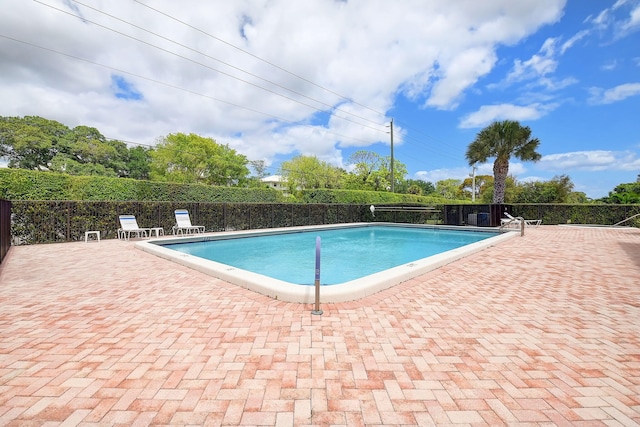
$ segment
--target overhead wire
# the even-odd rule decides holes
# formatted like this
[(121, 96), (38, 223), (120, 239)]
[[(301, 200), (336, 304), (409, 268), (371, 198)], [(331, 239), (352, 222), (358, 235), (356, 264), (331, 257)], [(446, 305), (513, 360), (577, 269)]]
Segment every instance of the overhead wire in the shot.
[[(411, 149), (420, 151), (420, 152), (433, 154), (459, 161), (464, 161), (464, 159), (459, 156), (452, 155), (451, 153), (443, 149), (439, 149), (436, 144), (426, 144), (426, 138), (422, 139), (418, 136), (406, 134), (408, 135), (403, 135), (403, 143), (395, 146), (397, 151), (402, 151), (410, 147)], [(445, 144), (442, 141), (434, 140), (437, 143)]]
[[(97, 22), (45, 3), (40, 0), (33, 0), (34, 2), (50, 8), (59, 12), (93, 24), (102, 28), (164, 52), (203, 67), (244, 83), (265, 91), (284, 98), (317, 111), (325, 113), (327, 111), (305, 102), (296, 99), (236, 76), (175, 52), (169, 50), (125, 33)], [(178, 45), (194, 51), (211, 59), (218, 60), (214, 58), (196, 50), (187, 47), (179, 43), (164, 37), (118, 18), (114, 18), (140, 29), (148, 32)], [(381, 131), (380, 128), (364, 124), (356, 121), (352, 119), (334, 114), (335, 117), (377, 131)], [(291, 90), (298, 95), (323, 105), (331, 107), (334, 111), (339, 110), (330, 105)], [(278, 84), (265, 79), (261, 79), (274, 85), (282, 87)], [(368, 119), (352, 114), (355, 116), (373, 123), (377, 123)], [(247, 73), (255, 77), (255, 74)], [(105, 15), (112, 17), (112, 15), (106, 14)], [(343, 109), (338, 111), (345, 112)]]
[[(268, 113), (248, 107), (227, 101), (208, 95), (155, 79), (135, 73), (100, 63), (77, 56), (25, 41), (16, 39), (12, 37), (0, 34), (0, 38), (4, 38), (15, 42), (23, 44), (46, 51), (67, 57), (124, 74), (128, 75), (157, 84), (216, 101), (238, 108), (276, 119), (282, 122), (308, 127), (317, 130), (317, 127), (301, 122), (296, 122)], [(360, 142), (369, 142), (364, 140), (341, 134), (323, 128), (322, 131), (330, 134)]]
[[(102, 11), (77, 0), (70, 0), (76, 3), (109, 17), (134, 27), (167, 41), (216, 61), (283, 89), (324, 105), (336, 111), (340, 111), (372, 123), (376, 122), (358, 115), (343, 110), (310, 97), (267, 79), (266, 79), (192, 48), (115, 16)], [(322, 112), (326, 111), (257, 85), (183, 56), (108, 27), (85, 18), (44, 3), (38, 0), (33, 1), (58, 11), (83, 20), (137, 41), (208, 68), (264, 90)], [(384, 114), (356, 102), (336, 92), (315, 83), (303, 77), (291, 72), (279, 66), (215, 36), (185, 22), (171, 16), (159, 10), (138, 1), (133, 0), (137, 3), (193, 29), (230, 46), (300, 79), (353, 103), (364, 107), (376, 113), (384, 116)], [(378, 131), (385, 132), (379, 128), (369, 126), (334, 114), (335, 117)], [(436, 153), (458, 160), (460, 158), (451, 156), (448, 153), (433, 149)], [(359, 140), (345, 135), (338, 135), (352, 139)], [(406, 134), (404, 140), (410, 140)]]
[[(345, 113), (362, 120), (377, 124), (377, 122), (361, 116), (345, 111), (296, 91), (247, 71), (202, 52), (117, 17), (104, 12), (76, 0), (70, 0), (76, 3), (146, 32), (164, 40), (206, 57), (265, 82), (330, 108), (333, 112), (338, 111)], [(324, 113), (327, 111), (253, 83), (161, 47), (129, 35), (109, 27), (47, 4), (37, 0), (33, 0), (37, 3), (103, 28), (196, 64), (284, 98)], [(274, 63), (266, 60), (254, 54), (155, 8), (139, 1), (133, 0), (138, 4), (229, 46), (301, 80), (308, 83), (342, 99), (371, 111), (382, 116), (385, 114), (368, 107), (297, 74), (293, 73)], [(274, 115), (236, 104), (157, 80), (95, 62), (9, 37), (2, 36), (9, 39), (103, 67), (190, 93), (273, 118), (287, 123), (304, 125), (317, 129), (317, 127), (298, 122), (293, 122)], [(405, 132), (402, 139), (406, 143), (416, 142), (416, 149), (425, 150), (421, 140)], [(386, 132), (378, 127), (374, 127), (334, 114), (336, 118), (346, 120), (361, 126), (368, 127), (377, 131)], [(360, 139), (323, 129), (324, 132), (357, 141), (368, 142)], [(454, 158), (447, 153), (433, 148), (427, 150), (449, 157)], [(400, 145), (406, 147), (407, 144)]]
[[(177, 18), (174, 16), (142, 2), (138, 0), (133, 1), (144, 7), (196, 31), (230, 47), (286, 73), (303, 81), (339, 97), (345, 100), (382, 116), (386, 116), (385, 113), (380, 112), (332, 90), (316, 83), (304, 77), (290, 71), (280, 66), (238, 46), (186, 22)], [(437, 150), (432, 150), (435, 152), (454, 159), (459, 160), (459, 157), (454, 157), (444, 152)], [(82, 4), (77, 0), (71, 0), (77, 3)], [(405, 140), (409, 139), (405, 135), (403, 139)]]
[[(190, 47), (174, 40), (130, 22), (111, 14), (105, 12), (84, 3), (78, 0), (69, 0), (94, 11), (126, 24), (176, 45), (220, 63), (265, 82), (325, 106), (335, 111), (339, 111), (360, 119), (376, 124), (380, 124), (379, 123), (351, 112), (333, 106), (333, 104), (329, 104), (311, 97), (302, 93), (248, 71), (227, 62), (221, 60), (196, 49)], [(346, 98), (334, 92), (331, 92), (341, 98), (347, 100)], [(385, 114), (375, 112), (383, 116)], [(40, 1), (34, 0), (40, 3)], [(355, 104), (355, 102), (349, 101)], [(324, 88), (322, 89), (329, 90)]]
[(288, 74), (314, 86), (325, 91), (341, 98), (342, 99), (371, 111), (384, 117), (386, 114), (378, 111), (356, 101), (332, 90), (324, 86), (318, 84), (304, 77), (290, 71), (276, 64), (218, 37), (173, 16), (158, 9), (148, 5), (138, 0), (134, 0), (134, 2), (139, 4), (174, 21), (179, 23), (205, 35), (239, 51), (249, 56), (273, 67)]

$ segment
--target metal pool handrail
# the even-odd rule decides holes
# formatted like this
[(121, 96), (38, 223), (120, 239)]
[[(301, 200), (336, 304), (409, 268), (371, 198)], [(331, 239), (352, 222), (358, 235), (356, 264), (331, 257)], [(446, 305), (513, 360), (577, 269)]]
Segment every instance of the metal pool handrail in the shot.
[(625, 219), (613, 225), (616, 226), (617, 226), (634, 218), (640, 216), (640, 213), (639, 213)]
[(525, 221), (523, 217), (516, 217), (503, 224), (499, 227), (499, 231), (502, 232), (504, 227), (508, 225), (517, 221), (519, 221), (520, 225), (521, 233), (521, 237), (524, 236), (525, 222)]
[(423, 207), (421, 206), (385, 206), (377, 207), (371, 204), (370, 208), (371, 214), (375, 217), (375, 211), (384, 212), (417, 212), (438, 213), (442, 211), (432, 206)]

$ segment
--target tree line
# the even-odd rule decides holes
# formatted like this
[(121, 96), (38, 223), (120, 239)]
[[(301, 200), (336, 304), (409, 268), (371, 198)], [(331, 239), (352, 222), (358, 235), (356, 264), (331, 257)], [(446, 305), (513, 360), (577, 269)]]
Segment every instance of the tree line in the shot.
[[(158, 138), (154, 146), (135, 145), (106, 138), (98, 129), (86, 126), (70, 128), (59, 122), (36, 116), (0, 117), (0, 157), (6, 160), (8, 167), (59, 172), (74, 175), (95, 175), (183, 183), (202, 183), (210, 185), (247, 187), (262, 186), (267, 168), (263, 160), (251, 160), (227, 145), (217, 143), (214, 139), (193, 134), (174, 133)], [(584, 193), (574, 192), (572, 180), (566, 175), (557, 176), (548, 181), (520, 182), (508, 174), (509, 159), (513, 156), (524, 161), (537, 161), (541, 156), (536, 152), (540, 140), (531, 137), (531, 130), (513, 121), (495, 122), (481, 131), (469, 146), (466, 155), (470, 166), (494, 158), (494, 175), (476, 175), (475, 196), (471, 177), (461, 180), (449, 179), (433, 182), (407, 178), (407, 168), (400, 160), (394, 159), (393, 170), (394, 188), (397, 193), (424, 195), (436, 195), (452, 200), (475, 200), (482, 203), (584, 203), (589, 201)], [(278, 172), (292, 197), (302, 189), (315, 189), (322, 188), (379, 191), (389, 191), (391, 187), (391, 158), (361, 149), (349, 157), (346, 168), (336, 167), (313, 156), (300, 155), (281, 163)], [(599, 201), (611, 203), (640, 203), (640, 180), (636, 184), (620, 184), (605, 198)]]

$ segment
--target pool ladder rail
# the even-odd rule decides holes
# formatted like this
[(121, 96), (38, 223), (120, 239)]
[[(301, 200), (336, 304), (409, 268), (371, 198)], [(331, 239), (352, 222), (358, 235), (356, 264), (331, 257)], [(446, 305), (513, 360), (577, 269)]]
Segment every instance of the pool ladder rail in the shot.
[(613, 225), (614, 227), (624, 223), (630, 220), (640, 216), (640, 212), (639, 214), (636, 214), (629, 217)]
[(432, 206), (385, 206), (377, 207), (372, 204), (369, 208), (373, 217), (375, 217), (375, 211), (382, 212), (415, 212), (434, 213), (438, 213), (442, 211)]
[(523, 217), (514, 217), (514, 218), (507, 222), (503, 224), (499, 227), (499, 231), (502, 232), (507, 225), (514, 223), (518, 223), (519, 221), (520, 227), (520, 231), (521, 237), (524, 236), (525, 226), (525, 221)]

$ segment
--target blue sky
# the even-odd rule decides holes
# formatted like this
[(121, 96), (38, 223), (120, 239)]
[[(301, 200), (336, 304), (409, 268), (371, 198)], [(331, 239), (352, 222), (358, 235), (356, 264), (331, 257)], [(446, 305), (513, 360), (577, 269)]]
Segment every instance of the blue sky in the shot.
[[(530, 0), (444, 1), (397, 0), (391, 5), (381, 0), (326, 1), (248, 0), (243, 2), (157, 1), (108, 2), (96, 0), (6, 0), (0, 20), (0, 94), (0, 116), (39, 115), (71, 126), (84, 125), (96, 127), (108, 138), (152, 146), (158, 138), (174, 132), (196, 133), (229, 145), (252, 160), (264, 160), (274, 174), (281, 162), (299, 154), (312, 155), (337, 166), (349, 168), (349, 155), (360, 149), (390, 155), (388, 121), (394, 120), (394, 155), (408, 167), (408, 178), (428, 180), (464, 179), (471, 171), (463, 155), (479, 131), (494, 120), (517, 119), (540, 140), (541, 161), (534, 164), (512, 160), (510, 171), (519, 181), (544, 180), (568, 174), (578, 190), (595, 199), (604, 196), (618, 184), (637, 180), (640, 166), (640, 0), (599, 1)], [(478, 174), (491, 174), (491, 163), (478, 166)]]
[[(515, 45), (498, 47), (496, 65), (467, 92), (455, 111), (422, 111), (433, 117), (434, 125), (423, 124), (424, 131), (442, 142), (440, 150), (434, 153), (422, 176), (432, 181), (451, 175), (462, 177), (464, 172), (455, 173), (456, 165), (465, 166), (456, 156), (463, 156), (467, 145), (477, 134), (478, 126), (485, 126), (489, 120), (515, 119), (530, 127), (541, 142), (539, 150), (544, 159), (535, 164), (512, 161), (511, 170), (519, 180), (547, 180), (556, 175), (566, 174), (571, 177), (577, 191), (582, 191), (595, 198), (604, 196), (619, 183), (635, 181), (640, 171), (640, 124), (636, 118), (640, 112), (640, 29), (638, 3), (629, 2), (614, 9), (612, 3), (569, 1), (559, 21), (543, 27)], [(407, 146), (395, 151), (400, 158), (409, 155)], [(393, 113), (402, 121), (402, 111), (412, 107), (403, 102), (403, 108)], [(491, 174), (491, 164), (481, 166), (482, 173)], [(635, 13), (635, 25), (630, 24), (631, 14)]]

